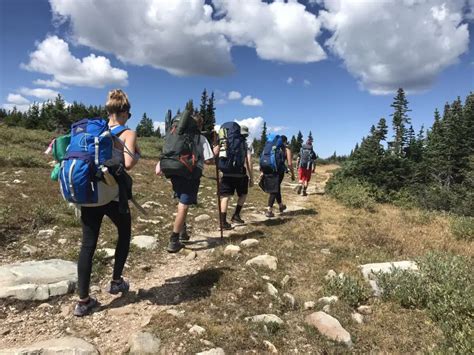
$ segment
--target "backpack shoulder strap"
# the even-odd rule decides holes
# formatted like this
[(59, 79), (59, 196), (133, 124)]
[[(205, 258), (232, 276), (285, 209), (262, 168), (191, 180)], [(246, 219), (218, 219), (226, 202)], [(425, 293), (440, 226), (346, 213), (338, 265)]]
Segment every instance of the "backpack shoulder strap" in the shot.
[(114, 127), (110, 130), (113, 136), (118, 136), (123, 132), (130, 129), (127, 126), (119, 125)]

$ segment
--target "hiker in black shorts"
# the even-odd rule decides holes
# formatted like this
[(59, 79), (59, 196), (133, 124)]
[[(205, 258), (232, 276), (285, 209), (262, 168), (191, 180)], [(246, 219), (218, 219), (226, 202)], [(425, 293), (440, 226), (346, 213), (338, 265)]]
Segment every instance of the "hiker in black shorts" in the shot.
[(227, 220), (227, 214), (229, 199), (232, 196), (236, 193), (238, 197), (237, 205), (231, 220), (232, 223), (243, 224), (245, 223), (240, 214), (247, 197), (249, 186), (253, 186), (253, 170), (251, 160), (251, 156), (246, 139), (249, 136), (248, 127), (244, 126), (240, 126), (240, 139), (239, 144), (241, 144), (242, 156), (244, 166), (236, 171), (231, 172), (227, 171), (223, 172), (220, 184), (221, 208), (221, 218), (223, 230), (224, 229), (228, 230), (232, 228), (231, 224)]

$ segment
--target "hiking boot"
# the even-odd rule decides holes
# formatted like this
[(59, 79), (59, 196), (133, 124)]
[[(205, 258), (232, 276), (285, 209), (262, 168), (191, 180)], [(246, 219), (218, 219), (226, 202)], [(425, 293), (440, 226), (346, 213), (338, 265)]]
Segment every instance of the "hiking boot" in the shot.
[(282, 213), (287, 209), (287, 206), (283, 204), (283, 206), (282, 204), (279, 208), (279, 212)]
[(232, 229), (232, 225), (226, 221), (224, 221), (223, 220), (222, 225), (223, 230), (230, 230)]
[(179, 238), (179, 234), (175, 233), (173, 233), (171, 237), (168, 245), (167, 250), (170, 253), (175, 253), (179, 252), (183, 247), (184, 249), (184, 244), (180, 242)]
[(302, 196), (307, 196), (308, 195), (306, 189), (304, 189), (302, 193)]
[(73, 314), (78, 317), (82, 317), (92, 313), (93, 309), (100, 305), (100, 304), (95, 298), (91, 297), (90, 296), (87, 302), (83, 302), (79, 301), (76, 305)]
[(231, 220), (231, 222), (238, 224), (245, 224), (244, 219), (243, 221), (239, 215), (234, 215)]
[(115, 295), (119, 293), (124, 293), (128, 292), (130, 287), (129, 283), (122, 278), (118, 281), (116, 281), (112, 280), (107, 288), (107, 292), (113, 295)]
[(296, 191), (298, 195), (300, 195), (303, 187), (301, 186), (303, 185), (298, 185), (297, 190)]
[(188, 235), (186, 225), (183, 230), (180, 232), (179, 236), (179, 240), (181, 243), (185, 243), (189, 242), (190, 238), (189, 233)]
[(273, 212), (274, 211), (268, 211), (268, 209), (265, 213), (265, 215), (267, 218), (271, 218), (275, 216)]

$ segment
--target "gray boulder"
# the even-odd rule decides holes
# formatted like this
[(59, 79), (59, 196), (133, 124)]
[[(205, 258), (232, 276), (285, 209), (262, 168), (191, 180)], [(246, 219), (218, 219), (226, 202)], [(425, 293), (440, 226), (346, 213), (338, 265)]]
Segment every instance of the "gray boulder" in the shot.
[(40, 261), (32, 261), (0, 266), (0, 298), (15, 298), (21, 300), (46, 300), (51, 297), (65, 294), (73, 291), (77, 280), (77, 266), (75, 263), (58, 259)]
[(276, 257), (268, 255), (264, 254), (266, 255), (260, 255), (251, 259), (246, 262), (246, 265), (250, 266), (254, 266), (265, 267), (271, 270), (276, 270), (277, 268), (277, 264), (278, 260)]
[(155, 248), (156, 246), (156, 239), (152, 236), (143, 235), (139, 235), (134, 237), (133, 238), (131, 242), (131, 243), (138, 247), (138, 248), (151, 250)]

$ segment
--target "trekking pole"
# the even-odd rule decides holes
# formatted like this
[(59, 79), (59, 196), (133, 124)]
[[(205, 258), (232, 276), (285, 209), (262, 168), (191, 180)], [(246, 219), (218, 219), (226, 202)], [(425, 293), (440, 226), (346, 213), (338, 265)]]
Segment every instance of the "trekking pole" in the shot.
[(217, 161), (216, 159), (216, 173), (217, 191), (218, 211), (219, 215), (220, 235), (221, 239), (223, 239), (223, 227), (221, 210), (221, 206), (220, 189), (220, 184), (219, 173)]
[(216, 174), (217, 194), (217, 201), (218, 205), (219, 221), (220, 233), (221, 241), (223, 238), (223, 224), (221, 210), (221, 204), (220, 189), (220, 185), (219, 172), (218, 165), (219, 153), (215, 158), (214, 160), (216, 169)]

